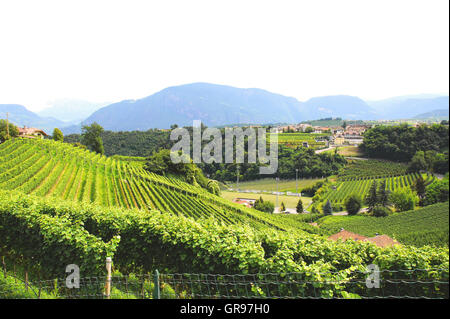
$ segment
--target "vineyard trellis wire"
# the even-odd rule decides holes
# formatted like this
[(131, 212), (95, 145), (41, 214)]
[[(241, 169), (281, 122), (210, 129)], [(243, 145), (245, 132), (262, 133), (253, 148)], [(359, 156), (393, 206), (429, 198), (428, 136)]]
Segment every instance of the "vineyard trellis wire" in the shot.
[[(8, 275), (11, 283), (0, 284), (0, 299), (7, 298), (45, 299), (49, 298), (64, 299), (326, 299), (330, 298), (339, 299), (351, 298), (372, 299), (449, 299), (449, 282), (442, 279), (421, 279), (422, 275), (431, 269), (413, 269), (409, 270), (379, 270), (379, 287), (368, 286), (368, 272), (356, 271), (350, 277), (325, 281), (311, 281), (306, 279), (305, 273), (291, 273), (279, 274), (275, 273), (255, 274), (200, 274), (178, 273), (161, 273), (157, 271), (153, 273), (137, 275), (113, 275), (110, 279), (111, 291), (107, 293), (108, 276), (87, 277), (79, 278), (79, 288), (68, 288), (66, 284), (66, 278), (49, 280), (25, 281), (14, 276)], [(340, 295), (326, 295), (327, 287), (334, 288), (340, 285), (344, 292)], [(19, 290), (29, 292), (24, 296), (15, 294)], [(435, 269), (436, 273), (443, 269)], [(0, 276), (6, 278), (4, 274)]]

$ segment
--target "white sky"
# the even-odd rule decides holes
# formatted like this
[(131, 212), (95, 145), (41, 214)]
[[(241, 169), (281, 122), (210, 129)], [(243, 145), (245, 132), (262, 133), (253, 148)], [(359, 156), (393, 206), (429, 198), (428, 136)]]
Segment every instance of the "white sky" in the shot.
[(208, 82), (243, 87), (256, 87), (305, 100), (313, 96), (348, 94), (371, 100), (406, 94), (431, 93), (448, 93), (449, 81), (449, 0), (412, 0), (366, 1), (358, 0), (262, 1), (235, 0), (175, 1), (168, 0), (154, 1), (42, 1), (0, 1), (0, 103), (15, 103), (22, 104), (35, 111), (43, 108), (49, 101), (59, 98), (77, 98), (97, 102), (139, 98), (152, 94), (168, 86), (197, 82)]

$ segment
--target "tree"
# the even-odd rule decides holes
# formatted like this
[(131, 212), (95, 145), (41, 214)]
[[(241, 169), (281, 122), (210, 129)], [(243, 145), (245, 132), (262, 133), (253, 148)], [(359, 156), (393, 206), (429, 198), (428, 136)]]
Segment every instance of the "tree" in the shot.
[(256, 200), (254, 205), (253, 208), (260, 211), (268, 213), (273, 213), (274, 209), (274, 205), (273, 203), (269, 201), (264, 201), (261, 196), (260, 199)]
[(401, 212), (405, 211), (414, 210), (415, 207), (419, 201), (419, 199), (417, 195), (413, 193), (413, 191), (409, 188), (406, 188), (402, 189), (398, 189), (392, 192), (390, 196), (390, 199), (394, 206), (396, 210), (396, 211)]
[(419, 198), (419, 203), (422, 204), (422, 202), (425, 196), (426, 190), (426, 186), (425, 181), (422, 176), (423, 175), (419, 175), (419, 177), (414, 181), (413, 188), (416, 192)]
[(448, 173), (444, 179), (435, 181), (426, 187), (425, 195), (423, 201), (423, 205), (429, 205), (434, 204), (440, 202), (444, 202), (449, 200), (449, 180)]
[(356, 194), (352, 194), (346, 199), (345, 203), (345, 207), (349, 215), (356, 215), (359, 211), (361, 208), (362, 204), (362, 200), (360, 196)]
[(284, 202), (283, 203), (282, 201), (281, 205), (280, 209), (281, 207), (281, 212), (287, 211), (286, 210), (286, 208)]
[(329, 200), (328, 199), (325, 205), (324, 204), (323, 211), (324, 215), (331, 215), (332, 213), (332, 208), (331, 204)]
[(63, 134), (59, 128), (55, 128), (53, 131), (53, 136), (52, 134), (53, 140), (63, 142), (64, 138)]
[(343, 129), (345, 130), (347, 126), (347, 122), (345, 120), (342, 125)]
[(386, 180), (383, 180), (381, 183), (379, 188), (377, 198), (378, 196), (378, 201), (377, 203), (382, 206), (387, 207), (390, 203), (389, 199), (389, 195), (390, 191), (387, 189), (386, 184)]
[(374, 180), (368, 193), (365, 199), (365, 203), (368, 205), (369, 211), (372, 211), (375, 206), (376, 206), (378, 202), (377, 186), (377, 182), (378, 181)]
[[(11, 123), (8, 124), (6, 120), (0, 119), (0, 143), (2, 143), (9, 138), (13, 137), (17, 137), (19, 133), (17, 126), (16, 126)], [(8, 130), (9, 132), (9, 137), (8, 134)]]
[(301, 199), (299, 199), (299, 200), (296, 207), (296, 212), (299, 213), (303, 213), (304, 209), (303, 207), (303, 203)]
[(82, 139), (82, 143), (92, 150), (92, 151), (96, 152), (100, 154), (104, 154), (104, 150), (103, 143), (101, 136), (101, 133), (104, 131), (102, 126), (101, 126), (95, 122), (94, 123), (90, 125), (91, 126), (86, 125), (82, 127), (82, 133), (81, 137)]
[(314, 132), (314, 129), (310, 126), (309, 126), (303, 131), (306, 133), (310, 133)]
[(427, 170), (428, 168), (427, 162), (425, 158), (425, 153), (422, 151), (417, 151), (411, 160), (408, 169), (411, 172), (417, 172)]

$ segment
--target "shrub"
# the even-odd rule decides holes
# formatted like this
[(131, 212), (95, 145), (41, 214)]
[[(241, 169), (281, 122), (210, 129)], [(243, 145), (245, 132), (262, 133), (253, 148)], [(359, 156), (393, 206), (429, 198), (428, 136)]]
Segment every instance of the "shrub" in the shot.
[(346, 199), (345, 203), (345, 207), (347, 211), (350, 215), (354, 215), (358, 213), (361, 208), (362, 204), (362, 200), (360, 196), (356, 194), (352, 194)]
[(419, 199), (417, 195), (409, 188), (403, 188), (405, 189), (400, 189), (396, 190), (390, 194), (390, 200), (394, 206), (396, 210), (396, 211), (401, 212), (410, 210), (414, 210), (415, 207), (419, 201)]
[(274, 209), (275, 208), (273, 203), (269, 201), (264, 201), (261, 196), (260, 199), (256, 200), (254, 205), (253, 208), (260, 211), (268, 213), (273, 213)]
[(374, 207), (372, 211), (372, 216), (377, 217), (384, 217), (388, 216), (391, 212), (392, 211), (388, 208), (380, 205), (378, 205)]

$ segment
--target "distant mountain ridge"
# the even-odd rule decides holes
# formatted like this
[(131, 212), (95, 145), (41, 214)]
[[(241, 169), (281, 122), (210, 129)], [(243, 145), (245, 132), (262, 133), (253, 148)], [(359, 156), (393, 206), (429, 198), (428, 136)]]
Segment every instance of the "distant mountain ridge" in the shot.
[(437, 109), (439, 110), (435, 110), (428, 112), (419, 114), (414, 117), (416, 119), (448, 119), (449, 117), (449, 109)]
[[(182, 126), (192, 125), (193, 120), (201, 120), (206, 126), (219, 126), (234, 123), (264, 124), (271, 123), (291, 123), (331, 116), (342, 116), (352, 119), (375, 119), (376, 115), (369, 105), (359, 98), (345, 95), (321, 97), (311, 99), (305, 102), (301, 102), (294, 98), (272, 93), (265, 90), (252, 88), (244, 89), (228, 86), (205, 83), (194, 83), (185, 85), (170, 87), (145, 98), (137, 100), (127, 100), (112, 104), (97, 110), (81, 124), (86, 125), (96, 122), (100, 124), (107, 130), (119, 131), (140, 130), (147, 130), (151, 128), (169, 128), (173, 123)], [(80, 126), (73, 126), (62, 131), (72, 133), (80, 130)]]
[(232, 123), (245, 123), (288, 122), (296, 121), (301, 117), (300, 108), (300, 102), (294, 98), (272, 93), (259, 89), (238, 89), (226, 86), (203, 83), (196, 83), (180, 86), (170, 87), (145, 98), (137, 100), (127, 100), (109, 105), (95, 112), (81, 124), (100, 123), (105, 129), (117, 131), (124, 130), (146, 130), (152, 128), (168, 128), (175, 123), (181, 126), (192, 125), (192, 120), (201, 120), (205, 125), (214, 126)]
[(200, 82), (166, 88), (147, 97), (135, 100), (125, 100), (102, 107), (77, 100), (68, 100), (55, 104), (62, 107), (41, 111), (40, 115), (61, 114), (65, 119), (85, 115), (91, 110), (95, 111), (79, 124), (75, 125), (48, 117), (43, 117), (27, 110), (22, 105), (20, 110), (9, 105), (0, 110), (0, 118), (4, 118), (9, 106), (10, 119), (18, 125), (36, 126), (50, 131), (55, 127), (61, 128), (64, 134), (81, 133), (81, 126), (97, 122), (107, 130), (118, 131), (148, 130), (153, 128), (166, 129), (175, 124), (182, 126), (190, 126), (194, 120), (201, 120), (206, 126), (224, 126), (232, 124), (244, 124), (296, 123), (330, 117), (338, 117), (349, 120), (404, 119), (412, 119), (420, 114), (449, 108), (449, 96), (429, 95), (403, 96), (377, 101), (365, 101), (356, 96), (340, 95), (315, 97), (303, 102), (296, 99), (256, 88), (241, 88)]
[(77, 99), (57, 99), (59, 100), (52, 101), (50, 106), (38, 112), (37, 114), (42, 117), (51, 117), (56, 118), (62, 121), (77, 124), (84, 120), (97, 110), (104, 106), (111, 104), (109, 103), (95, 103), (83, 100)]
[(369, 102), (369, 104), (377, 113), (382, 119), (404, 119), (413, 118), (419, 114), (429, 112), (440, 109), (449, 109), (449, 96), (438, 96), (436, 97), (425, 98), (407, 97), (403, 98), (401, 97), (379, 101)]
[(6, 112), (9, 116), (9, 121), (17, 126), (22, 127), (22, 126), (35, 127), (43, 129), (47, 134), (51, 135), (54, 128), (57, 127), (64, 127), (69, 124), (54, 118), (48, 117), (41, 117), (35, 113), (28, 110), (23, 105), (13, 104), (0, 104), (0, 118), (6, 118)]

